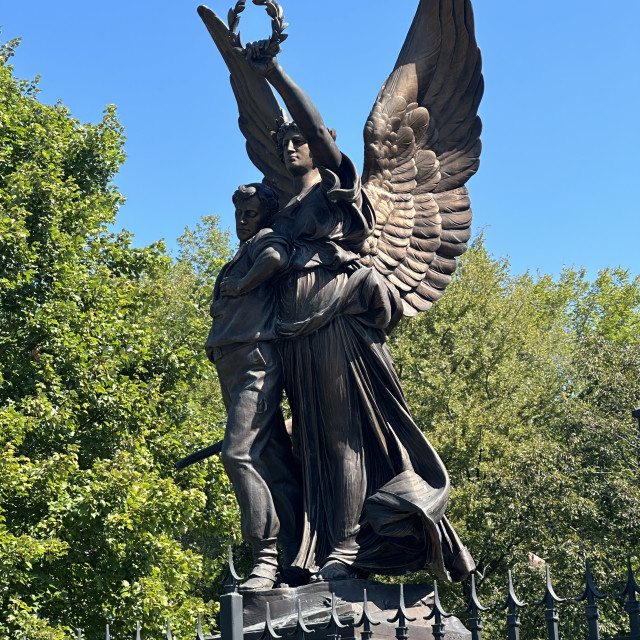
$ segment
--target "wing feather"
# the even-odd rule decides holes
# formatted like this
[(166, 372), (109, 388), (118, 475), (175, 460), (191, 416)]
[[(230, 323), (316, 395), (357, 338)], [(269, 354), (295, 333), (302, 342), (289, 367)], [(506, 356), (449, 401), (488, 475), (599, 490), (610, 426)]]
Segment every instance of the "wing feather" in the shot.
[(472, 213), (466, 183), (479, 167), (481, 122), (477, 114), (484, 87), (481, 69), (481, 55), (475, 39), (473, 15), (470, 0), (421, 0), (412, 24), (393, 71), (381, 89), (365, 126), (365, 160), (363, 172), (364, 188), (376, 209), (377, 228), (368, 242), (363, 262), (374, 265), (397, 287), (403, 299), (405, 315), (412, 315), (429, 308), (443, 293), (457, 267), (456, 258), (465, 251), (470, 238)]
[(198, 12), (229, 70), (231, 85), (238, 105), (240, 130), (245, 138), (247, 151), (251, 161), (265, 176), (264, 181), (277, 191), (283, 206), (293, 197), (291, 176), (280, 159), (270, 133), (276, 130), (276, 122), (279, 117), (288, 118), (287, 114), (281, 107), (267, 81), (250, 70), (245, 63), (234, 51), (228, 36), (229, 32), (226, 24), (208, 7), (200, 5)]

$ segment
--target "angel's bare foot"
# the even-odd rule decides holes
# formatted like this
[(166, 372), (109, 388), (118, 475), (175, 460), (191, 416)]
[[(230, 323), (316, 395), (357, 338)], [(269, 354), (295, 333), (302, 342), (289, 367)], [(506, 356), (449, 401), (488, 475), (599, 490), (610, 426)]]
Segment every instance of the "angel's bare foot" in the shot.
[(357, 578), (357, 571), (355, 568), (337, 560), (331, 560), (322, 567), (314, 579), (317, 581), (332, 581), (352, 579)]

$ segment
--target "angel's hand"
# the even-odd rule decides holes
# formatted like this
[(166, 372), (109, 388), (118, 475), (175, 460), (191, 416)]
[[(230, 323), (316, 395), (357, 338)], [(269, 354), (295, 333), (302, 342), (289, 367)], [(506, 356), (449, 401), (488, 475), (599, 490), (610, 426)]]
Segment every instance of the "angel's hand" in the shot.
[(222, 280), (220, 287), (220, 292), (221, 296), (226, 297), (237, 297), (242, 296), (244, 292), (241, 285), (241, 279), (236, 277), (227, 277)]
[(278, 65), (276, 55), (272, 52), (273, 44), (270, 40), (260, 40), (260, 41), (248, 43), (244, 51), (245, 58), (254, 72), (263, 77), (267, 77), (270, 73), (274, 71)]

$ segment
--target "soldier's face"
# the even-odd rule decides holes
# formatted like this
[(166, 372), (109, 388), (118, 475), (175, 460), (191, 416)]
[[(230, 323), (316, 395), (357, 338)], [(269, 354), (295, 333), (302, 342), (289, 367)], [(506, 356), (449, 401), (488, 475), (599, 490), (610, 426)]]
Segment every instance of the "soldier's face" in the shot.
[(255, 235), (264, 225), (265, 213), (263, 205), (257, 196), (255, 195), (247, 199), (241, 200), (236, 204), (235, 218), (236, 222), (236, 233), (238, 238), (241, 242), (245, 242)]

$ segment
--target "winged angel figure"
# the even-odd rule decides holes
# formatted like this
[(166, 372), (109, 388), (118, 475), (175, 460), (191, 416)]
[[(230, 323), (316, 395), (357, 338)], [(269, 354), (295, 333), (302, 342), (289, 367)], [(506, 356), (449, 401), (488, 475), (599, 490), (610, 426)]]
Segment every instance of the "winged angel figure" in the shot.
[[(470, 238), (471, 210), (466, 183), (479, 166), (481, 124), (477, 111), (483, 91), (480, 51), (476, 45), (470, 0), (422, 0), (394, 69), (382, 87), (364, 127), (365, 158), (362, 176), (336, 145), (334, 132), (327, 129), (315, 105), (283, 70), (276, 56), (286, 35), (282, 9), (272, 0), (253, 0), (272, 15), (272, 37), (243, 47), (236, 30), (245, 2), (241, 0), (229, 14), (228, 26), (204, 5), (198, 11), (229, 68), (249, 157), (279, 196), (281, 206), (270, 227), (280, 243), (283, 271), (274, 285), (277, 295), (277, 324), (285, 381), (302, 459), (304, 513), (299, 550), (293, 566), (329, 581), (376, 573), (401, 574), (426, 568), (448, 580), (463, 580), (475, 564), (445, 516), (450, 480), (441, 459), (411, 418), (385, 339), (400, 318), (426, 310), (442, 295)], [(282, 99), (289, 113), (281, 108), (272, 87)]]

